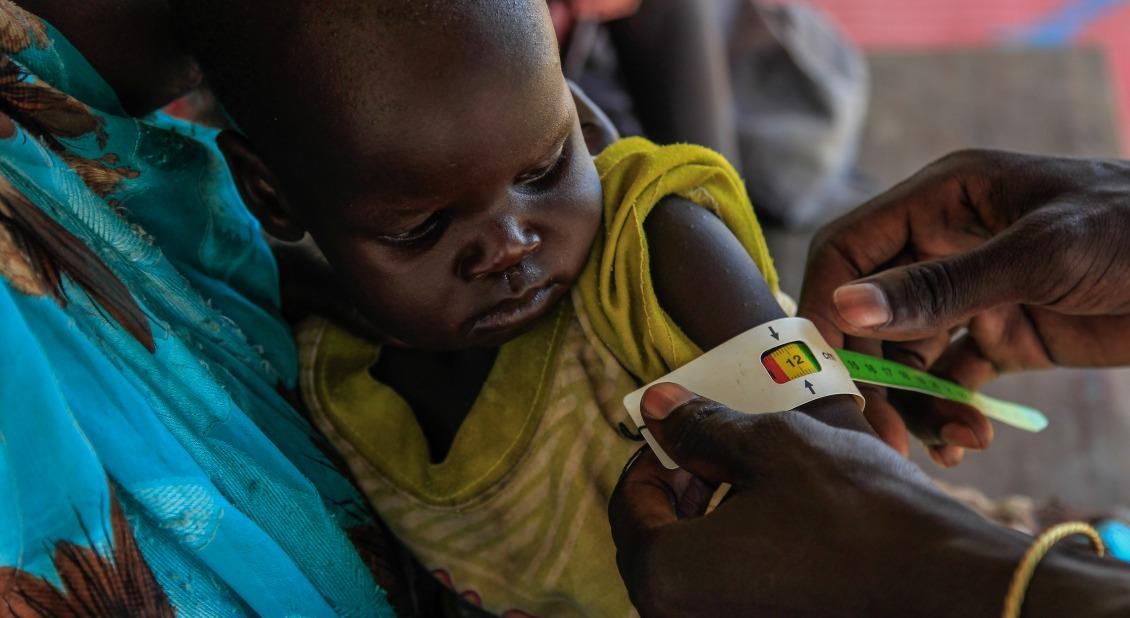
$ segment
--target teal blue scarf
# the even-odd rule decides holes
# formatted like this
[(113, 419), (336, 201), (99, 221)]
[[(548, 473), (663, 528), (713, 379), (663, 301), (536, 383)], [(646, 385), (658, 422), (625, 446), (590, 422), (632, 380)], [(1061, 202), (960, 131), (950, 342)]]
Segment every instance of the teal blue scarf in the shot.
[(111, 89), (57, 31), (8, 2), (0, 2), (0, 602), (27, 615), (120, 610), (130, 614), (309, 616), (393, 614), (350, 539), (373, 526), (362, 500), (325, 454), (323, 445), (281, 394), (293, 388), (297, 361), (290, 333), (277, 314), (278, 291), (276, 269), (258, 226), (241, 204), (214, 144), (214, 132), (166, 117), (132, 118), (125, 114)]

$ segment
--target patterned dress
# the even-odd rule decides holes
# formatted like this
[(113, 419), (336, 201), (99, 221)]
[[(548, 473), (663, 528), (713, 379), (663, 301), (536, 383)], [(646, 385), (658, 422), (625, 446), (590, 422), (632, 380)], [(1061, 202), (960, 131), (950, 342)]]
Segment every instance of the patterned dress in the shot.
[(86, 61), (54, 28), (6, 0), (0, 0), (0, 616), (202, 615), (333, 616), (392, 615), (385, 596), (352, 541), (365, 538), (375, 524), (363, 500), (327, 455), (328, 450), (284, 396), (296, 383), (296, 353), (288, 328), (278, 316), (278, 287), (274, 264), (257, 224), (242, 205), (214, 143), (215, 132), (160, 116), (128, 117), (113, 92)]

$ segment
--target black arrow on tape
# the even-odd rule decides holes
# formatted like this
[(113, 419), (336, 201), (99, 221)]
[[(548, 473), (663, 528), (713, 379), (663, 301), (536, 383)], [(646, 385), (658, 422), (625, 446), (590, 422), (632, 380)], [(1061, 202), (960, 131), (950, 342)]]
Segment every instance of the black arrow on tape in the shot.
[(809, 381), (805, 379), (804, 386), (805, 388), (810, 391), (810, 393), (814, 395), (815, 393), (814, 385)]
[(779, 341), (779, 335), (770, 325), (769, 330), (771, 335), (774, 339)]

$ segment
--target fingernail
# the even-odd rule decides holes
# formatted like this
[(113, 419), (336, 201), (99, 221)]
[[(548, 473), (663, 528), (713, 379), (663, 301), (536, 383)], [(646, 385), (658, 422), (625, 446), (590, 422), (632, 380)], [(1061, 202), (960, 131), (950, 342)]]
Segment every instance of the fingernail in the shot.
[(948, 423), (941, 428), (940, 435), (941, 439), (947, 444), (955, 445), (980, 451), (983, 447), (980, 440), (970, 428), (960, 423)]
[(955, 467), (961, 463), (964, 457), (964, 449), (957, 447), (943, 447), (937, 451), (938, 453), (941, 465), (947, 468), (951, 468)]
[(833, 298), (834, 302), (842, 318), (853, 326), (863, 328), (872, 328), (882, 326), (890, 322), (892, 316), (890, 306), (884, 293), (877, 285), (870, 283), (861, 283), (843, 286), (834, 291)]
[(694, 393), (676, 384), (670, 383), (660, 383), (648, 389), (645, 393), (641, 403), (642, 412), (644, 417), (654, 420), (663, 420), (679, 407), (695, 398)]

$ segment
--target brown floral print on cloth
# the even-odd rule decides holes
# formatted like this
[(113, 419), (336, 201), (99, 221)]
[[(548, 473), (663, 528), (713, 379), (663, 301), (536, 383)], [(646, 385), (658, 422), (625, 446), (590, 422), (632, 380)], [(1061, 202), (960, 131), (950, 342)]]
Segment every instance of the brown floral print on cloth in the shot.
[(139, 616), (159, 618), (175, 616), (175, 611), (140, 552), (120, 505), (111, 492), (112, 551), (109, 556), (102, 556), (95, 549), (61, 541), (55, 545), (52, 561), (61, 582), (61, 588), (41, 577), (10, 567), (0, 568), (0, 618), (42, 618), (58, 616), (73, 616), (81, 618)]
[(107, 138), (103, 125), (105, 121), (90, 112), (84, 104), (40, 81), (29, 81), (27, 73), (7, 55), (0, 53), (0, 108), (29, 132), (42, 140), (53, 151), (58, 152), (66, 149), (56, 138), (74, 138), (94, 132), (100, 146), (104, 146)]
[(4, 275), (18, 291), (32, 295), (51, 295), (64, 307), (67, 301), (61, 282), (61, 275), (65, 274), (86, 291), (90, 298), (115, 321), (151, 352), (156, 349), (148, 319), (125, 286), (83, 242), (29, 201), (4, 177), (0, 175), (0, 275)]
[[(155, 347), (148, 319), (123, 284), (84, 243), (32, 204), (4, 179), (0, 179), (0, 272), (22, 293), (37, 295), (50, 294), (65, 307), (66, 301), (59, 275), (66, 274), (82, 287), (102, 309), (148, 349), (153, 352)], [(59, 140), (93, 133), (100, 146), (104, 146), (107, 139), (102, 120), (80, 102), (39, 82), (29, 82), (21, 68), (6, 55), (0, 54), (0, 138), (10, 138), (15, 132), (16, 123), (40, 140), (74, 170), (91, 190), (103, 198), (115, 191), (123, 179), (137, 177), (137, 171), (117, 164), (117, 156), (110, 154), (96, 160), (82, 157), (68, 150)], [(0, 37), (18, 18), (5, 0), (0, 0)]]
[(59, 138), (74, 138), (93, 133), (100, 148), (104, 148), (107, 140), (103, 119), (92, 113), (86, 105), (42, 82), (28, 80), (25, 72), (6, 55), (0, 55), (0, 110), (26, 131), (38, 138), (77, 172), (87, 186), (101, 197), (106, 197), (118, 188), (122, 180), (136, 178), (139, 174), (137, 170), (119, 165), (117, 155), (109, 154), (97, 159), (83, 157), (70, 151), (60, 142)]
[(94, 160), (80, 157), (69, 152), (64, 151), (59, 153), (62, 159), (80, 176), (84, 183), (96, 194), (104, 198), (116, 191), (123, 179), (132, 179), (139, 177), (139, 171), (126, 167), (112, 167), (118, 160), (116, 155), (108, 154), (98, 160)]
[(46, 48), (48, 41), (47, 28), (43, 21), (20, 7), (10, 0), (0, 0), (0, 51), (8, 53), (15, 53), (27, 48), (33, 44), (40, 48)]
[(107, 139), (103, 119), (91, 113), (86, 105), (40, 81), (29, 80), (27, 73), (6, 54), (0, 54), (0, 106), (4, 112), (21, 125), (30, 133), (41, 139), (53, 152), (66, 150), (57, 138), (75, 138), (93, 132), (100, 147), (104, 147)]

